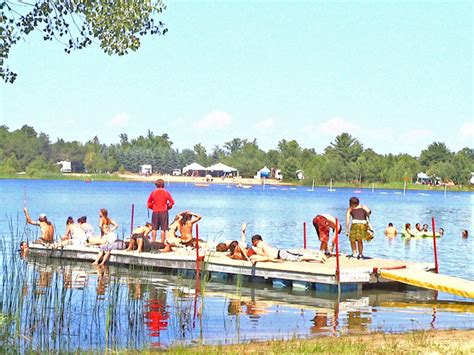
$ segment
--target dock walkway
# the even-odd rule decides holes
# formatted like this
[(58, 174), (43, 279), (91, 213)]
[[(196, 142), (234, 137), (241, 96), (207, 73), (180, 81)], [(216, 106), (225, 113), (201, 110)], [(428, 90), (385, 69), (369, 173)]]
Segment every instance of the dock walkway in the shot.
[(449, 293), (468, 298), (474, 298), (474, 281), (467, 280), (451, 276), (427, 272), (423, 270), (403, 269), (396, 270), (381, 270), (380, 275), (383, 278), (411, 285)]
[[(220, 278), (225, 279), (237, 275), (242, 275), (252, 281), (271, 282), (285, 286), (312, 288), (324, 292), (338, 292), (338, 281), (336, 277), (336, 257), (330, 257), (325, 263), (315, 262), (259, 262), (254, 266), (248, 261), (235, 260), (226, 257), (226, 253), (212, 251), (207, 252), (200, 264), (200, 271), (210, 273), (212, 278)], [(366, 286), (372, 286), (378, 283), (396, 283), (388, 278), (380, 277), (380, 270), (402, 268), (413, 271), (429, 271), (434, 269), (434, 265), (430, 263), (415, 263), (406, 261), (377, 258), (361, 260), (340, 257), (340, 288), (342, 292), (347, 292), (360, 290)], [(136, 266), (175, 270), (187, 273), (194, 273), (196, 269), (196, 250), (179, 249), (169, 253), (152, 253), (146, 252), (139, 254), (127, 251), (113, 251), (109, 261), (111, 264)], [(30, 244), (30, 254), (55, 258), (86, 261), (90, 262), (96, 258), (99, 248), (85, 247), (68, 246), (58, 249), (49, 248), (39, 244)]]

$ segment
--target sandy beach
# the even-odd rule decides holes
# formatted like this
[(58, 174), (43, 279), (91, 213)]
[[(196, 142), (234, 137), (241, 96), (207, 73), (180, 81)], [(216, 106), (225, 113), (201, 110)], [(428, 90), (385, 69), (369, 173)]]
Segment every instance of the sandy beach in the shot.
[(168, 182), (177, 182), (195, 184), (228, 184), (248, 186), (261, 185), (265, 183), (265, 185), (273, 185), (278, 186), (293, 185), (290, 183), (284, 183), (276, 179), (265, 179), (264, 183), (263, 180), (259, 179), (236, 177), (237, 178), (225, 178), (213, 177), (211, 181), (207, 181), (205, 177), (195, 177), (185, 176), (165, 175), (155, 174), (148, 176), (130, 173), (123, 174), (118, 174), (119, 177), (127, 180), (136, 181), (153, 182), (160, 178)]

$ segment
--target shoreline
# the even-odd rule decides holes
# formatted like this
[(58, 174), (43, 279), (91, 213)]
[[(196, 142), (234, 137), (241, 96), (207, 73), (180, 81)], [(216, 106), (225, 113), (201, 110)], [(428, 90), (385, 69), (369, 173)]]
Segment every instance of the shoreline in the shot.
[[(35, 176), (28, 176), (25, 174), (10, 174), (4, 175), (0, 174), (0, 179), (9, 179), (46, 180), (66, 180), (99, 181), (126, 181), (147, 182), (152, 183), (160, 178), (167, 182), (171, 182), (186, 183), (204, 185), (222, 184), (233, 185), (243, 185), (243, 187), (256, 186), (262, 186), (262, 180), (251, 178), (215, 178), (210, 182), (206, 182), (205, 177), (197, 177), (165, 175), (154, 174), (148, 177), (133, 173), (96, 174), (74, 173), (46, 173)], [(359, 185), (348, 183), (334, 183), (333, 188), (351, 188), (356, 191), (361, 189), (390, 190), (403, 190), (403, 184), (393, 183), (370, 183)], [(288, 186), (312, 188), (308, 181), (294, 182), (287, 182), (274, 179), (265, 179), (265, 185), (272, 186)], [(421, 185), (412, 183), (406, 186), (407, 191), (419, 190), (420, 191), (445, 191), (444, 186), (437, 186)], [(474, 186), (461, 185), (447, 187), (447, 193), (460, 192), (474, 192)], [(327, 189), (329, 185), (323, 184), (315, 184), (313, 189)]]
[(422, 330), (393, 333), (378, 332), (358, 334), (328, 335), (318, 335), (308, 338), (298, 338), (286, 340), (251, 341), (238, 344), (218, 345), (174, 346), (164, 350), (168, 353), (185, 354), (247, 354), (251, 353), (262, 354), (292, 354), (296, 353), (351, 354), (398, 354), (402, 353), (419, 354), (429, 353), (438, 354), (472, 354), (474, 350), (474, 329), (462, 330), (451, 330)]

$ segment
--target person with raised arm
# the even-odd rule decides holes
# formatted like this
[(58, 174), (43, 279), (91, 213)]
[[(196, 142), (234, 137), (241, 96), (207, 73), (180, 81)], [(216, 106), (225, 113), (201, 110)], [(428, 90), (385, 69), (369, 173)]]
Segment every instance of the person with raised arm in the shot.
[(54, 234), (55, 230), (52, 222), (48, 221), (47, 217), (44, 213), (40, 214), (37, 221), (32, 220), (29, 215), (27, 207), (26, 206), (23, 210), (26, 218), (26, 222), (29, 224), (40, 227), (41, 231), (41, 235), (34, 243), (46, 244), (50, 244), (54, 242)]

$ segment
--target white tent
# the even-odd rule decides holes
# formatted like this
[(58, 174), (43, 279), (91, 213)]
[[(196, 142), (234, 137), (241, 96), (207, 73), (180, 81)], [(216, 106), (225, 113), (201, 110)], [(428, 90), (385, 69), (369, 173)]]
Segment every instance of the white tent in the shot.
[(183, 174), (185, 174), (189, 171), (204, 171), (207, 169), (201, 165), (197, 163), (192, 163), (192, 164), (185, 166), (182, 170)]
[(221, 171), (225, 173), (235, 172), (238, 170), (234, 168), (221, 163), (219, 163), (212, 165), (205, 170), (209, 171), (219, 172)]
[(265, 165), (265, 167), (259, 170), (254, 178), (266, 178), (270, 177), (271, 171)]

